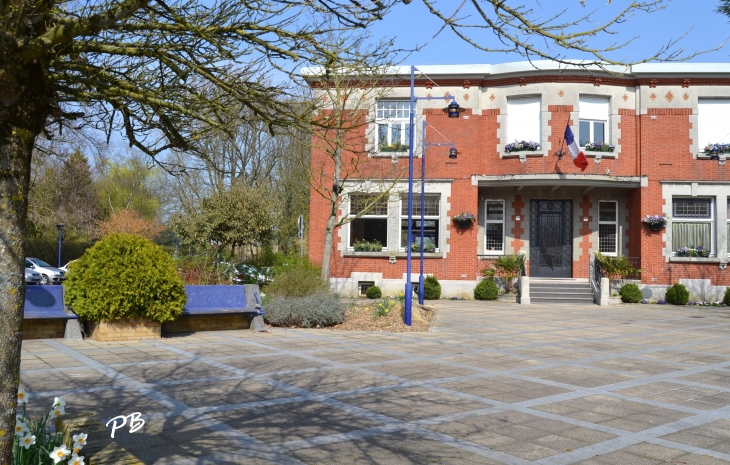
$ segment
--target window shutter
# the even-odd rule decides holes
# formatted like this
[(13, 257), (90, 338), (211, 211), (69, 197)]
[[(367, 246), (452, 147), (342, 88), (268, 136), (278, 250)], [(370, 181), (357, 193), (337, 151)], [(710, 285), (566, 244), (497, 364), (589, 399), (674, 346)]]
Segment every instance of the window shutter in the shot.
[(698, 145), (700, 150), (704, 150), (704, 147), (710, 144), (723, 143), (725, 144), (730, 143), (730, 99), (699, 99), (698, 108)]
[(579, 119), (586, 119), (602, 121), (608, 121), (609, 111), (609, 98), (597, 97), (579, 96)]
[(541, 97), (508, 98), (507, 121), (507, 141), (503, 141), (507, 144), (517, 141), (533, 141), (541, 144)]

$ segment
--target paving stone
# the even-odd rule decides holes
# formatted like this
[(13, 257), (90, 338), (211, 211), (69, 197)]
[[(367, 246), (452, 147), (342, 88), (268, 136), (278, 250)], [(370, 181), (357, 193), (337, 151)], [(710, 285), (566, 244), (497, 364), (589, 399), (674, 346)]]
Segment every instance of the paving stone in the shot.
[(178, 400), (193, 408), (245, 403), (294, 396), (291, 392), (275, 388), (268, 384), (256, 381), (243, 379), (223, 380), (212, 382), (198, 382), (165, 386), (156, 386), (155, 389)]
[(501, 402), (513, 403), (570, 392), (570, 390), (552, 386), (547, 386), (543, 384), (501, 376), (490, 377), (471, 379), (449, 383), (439, 384), (440, 387), (450, 389)]
[(543, 379), (574, 386), (590, 388), (614, 384), (635, 379), (635, 377), (621, 374), (607, 374), (604, 372), (583, 368), (571, 367), (567, 367), (552, 368), (522, 372), (522, 375), (536, 378)]
[(383, 378), (345, 369), (328, 370), (302, 373), (292, 373), (273, 375), (270, 378), (304, 389), (318, 393), (329, 393), (375, 387), (386, 386), (396, 384), (396, 382)]
[(169, 363), (150, 365), (130, 366), (117, 368), (117, 371), (137, 380), (144, 382), (151, 382), (205, 378), (231, 376), (232, 372), (217, 368), (202, 362), (186, 362), (182, 363)]
[(402, 378), (416, 381), (449, 378), (474, 374), (478, 372), (469, 369), (453, 367), (443, 363), (438, 363), (425, 361), (408, 362), (396, 363), (377, 366), (369, 366), (368, 370), (384, 373)]
[(248, 371), (254, 373), (272, 373), (280, 371), (285, 371), (324, 367), (326, 364), (291, 355), (273, 355), (268, 356), (241, 358), (227, 358), (219, 361), (230, 366)]
[(51, 373), (21, 373), (21, 384), (29, 393), (77, 389), (104, 386), (110, 386), (118, 384), (115, 380), (100, 373), (93, 369), (77, 369), (79, 370), (59, 371)]

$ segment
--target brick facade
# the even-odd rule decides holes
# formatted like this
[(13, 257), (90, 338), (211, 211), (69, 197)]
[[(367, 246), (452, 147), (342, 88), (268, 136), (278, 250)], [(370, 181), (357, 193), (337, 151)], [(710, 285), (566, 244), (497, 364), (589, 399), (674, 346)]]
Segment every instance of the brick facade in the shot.
[[(433, 274), (455, 291), (444, 294), (468, 294), (481, 270), (494, 256), (484, 256), (485, 199), (504, 199), (504, 253), (530, 252), (530, 199), (570, 199), (573, 207), (573, 278), (588, 278), (590, 253), (598, 248), (598, 201), (616, 201), (618, 206), (618, 253), (639, 258), (643, 284), (668, 285), (681, 279), (709, 279), (714, 287), (730, 285), (730, 272), (725, 269), (728, 251), (724, 240), (725, 203), (730, 193), (730, 166), (706, 156), (702, 151), (707, 141), (696, 141), (698, 98), (730, 98), (730, 66), (702, 75), (702, 66), (694, 65), (668, 65), (665, 77), (660, 69), (653, 77), (642, 71), (620, 77), (568, 70), (561, 74), (539, 72), (526, 65), (508, 76), (430, 77), (444, 89), (426, 88), (427, 80), (414, 83), (417, 97), (449, 91), (463, 108), (460, 119), (448, 119), (440, 99), (417, 102), (417, 118), (430, 126), (428, 139), (445, 137), (458, 148), (458, 159), (450, 159), (444, 147), (426, 147), (426, 186), (448, 185), (448, 195), (441, 200), (439, 252), (425, 260), (425, 274)], [(691, 264), (673, 260), (670, 240), (671, 222), (664, 231), (651, 231), (640, 222), (647, 215), (671, 215), (671, 198), (678, 195), (711, 195), (715, 200), (715, 258)], [(392, 242), (382, 254), (356, 254), (347, 246), (348, 224), (335, 231), (330, 274), (341, 290), (354, 289), (347, 283), (362, 280), (402, 283), (406, 272), (404, 249)], [(609, 142), (617, 147), (613, 153), (587, 153), (589, 164), (584, 173), (574, 166), (562, 141), (566, 123), (577, 129), (581, 95), (606, 97), (610, 102)], [(542, 134), (540, 153), (525, 156), (503, 153), (508, 98), (540, 95)], [(311, 197), (309, 255), (313, 263), (321, 262), (328, 205), (313, 189)], [(392, 180), (401, 172), (399, 191), (403, 192), (409, 159), (367, 156), (364, 147), (342, 156), (350, 164), (358, 152), (367, 159), (368, 177), (387, 172)], [(462, 211), (477, 215), (477, 223), (469, 229), (458, 229), (449, 219)], [(332, 172), (331, 162), (315, 147), (312, 154), (312, 171)], [(392, 89), (392, 99), (408, 100), (407, 79)], [(718, 194), (702, 194), (695, 185), (716, 185)], [(363, 125), (355, 136), (364, 142), (372, 137)], [(419, 180), (421, 159), (415, 158), (414, 178)], [(348, 213), (345, 193), (338, 217)], [(412, 273), (418, 273), (418, 254), (414, 254)], [(526, 180), (523, 185), (510, 179), (516, 176)], [(560, 160), (556, 155), (562, 145), (564, 156)], [(470, 86), (461, 85), (469, 78)], [(394, 210), (399, 203), (391, 201)]]
[(150, 339), (156, 339), (161, 337), (161, 323), (155, 322), (142, 317), (132, 317), (132, 318), (113, 321), (85, 322), (86, 334), (92, 339), (100, 342), (121, 341), (130, 341)]

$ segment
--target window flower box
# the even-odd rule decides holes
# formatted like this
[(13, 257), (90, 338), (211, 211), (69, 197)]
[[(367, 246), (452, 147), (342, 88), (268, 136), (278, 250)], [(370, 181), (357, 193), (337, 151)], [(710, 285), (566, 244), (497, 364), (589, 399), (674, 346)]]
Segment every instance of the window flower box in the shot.
[(658, 216), (648, 215), (641, 220), (650, 230), (654, 231), (658, 231), (662, 229), (666, 226), (667, 222), (667, 218), (657, 215)]
[(696, 257), (705, 258), (710, 256), (710, 250), (706, 249), (701, 246), (695, 247), (681, 247), (675, 251), (675, 257)]
[(370, 242), (366, 240), (359, 240), (354, 242), (353, 247), (354, 251), (359, 252), (381, 252), (383, 248), (382, 244), (377, 240)]
[(607, 144), (603, 142), (589, 142), (585, 144), (584, 149), (585, 151), (598, 152), (604, 152), (613, 153), (615, 149), (614, 145)]
[(389, 145), (381, 145), (379, 148), (379, 152), (383, 153), (404, 152), (408, 152), (409, 150), (409, 146), (405, 144), (393, 144)]
[(541, 147), (540, 143), (532, 141), (524, 141), (516, 141), (510, 144), (505, 145), (505, 152), (510, 153), (526, 151), (532, 152), (539, 151)]
[[(424, 253), (434, 253), (436, 252), (436, 248), (434, 244), (432, 244), (428, 243), (424, 245), (423, 250)], [(411, 246), (411, 251), (414, 252), (421, 252), (421, 249), (420, 244), (414, 243)]]

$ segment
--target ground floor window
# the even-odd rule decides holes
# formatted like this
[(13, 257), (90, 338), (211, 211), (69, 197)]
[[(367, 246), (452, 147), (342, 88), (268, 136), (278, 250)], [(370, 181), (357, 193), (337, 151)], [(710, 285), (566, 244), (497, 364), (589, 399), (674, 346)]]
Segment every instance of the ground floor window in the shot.
[(675, 253), (681, 248), (685, 247), (697, 249), (701, 247), (712, 255), (713, 249), (714, 211), (712, 198), (673, 198), (672, 205), (672, 248)]
[(500, 254), (504, 253), (504, 233), (505, 229), (504, 225), (505, 219), (504, 204), (504, 200), (487, 200), (485, 203), (485, 254)]
[[(350, 222), (349, 247), (358, 249), (359, 245), (364, 243), (373, 244), (379, 243), (383, 249), (387, 249), (388, 245), (388, 198), (379, 194), (352, 194), (350, 197), (350, 204), (349, 215), (353, 218)], [(369, 251), (375, 251), (370, 248)]]
[(608, 255), (617, 255), (618, 251), (618, 203), (615, 201), (599, 201), (599, 252)]
[(439, 248), (440, 212), (440, 194), (426, 194), (424, 204), (424, 233), (423, 246), (421, 243), (420, 230), (421, 232), (421, 204), (420, 195), (413, 197), (412, 217), (412, 236), (410, 242), (408, 239), (408, 201), (407, 196), (401, 196), (401, 223), (400, 246), (403, 250), (409, 244), (413, 251), (420, 252), (422, 245), (425, 252), (436, 252)]

